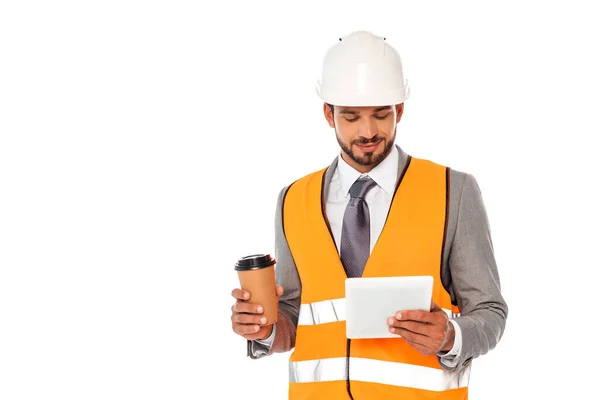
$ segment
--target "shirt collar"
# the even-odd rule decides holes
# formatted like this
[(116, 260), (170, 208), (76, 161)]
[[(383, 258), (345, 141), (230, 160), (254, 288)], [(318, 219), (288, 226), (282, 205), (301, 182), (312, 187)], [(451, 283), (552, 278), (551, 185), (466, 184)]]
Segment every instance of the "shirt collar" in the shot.
[(340, 152), (338, 163), (339, 180), (345, 197), (347, 196), (352, 185), (357, 179), (364, 175), (368, 175), (389, 195), (393, 194), (397, 182), (398, 166), (399, 157), (397, 147), (394, 145), (386, 158), (374, 168), (366, 174), (362, 174), (344, 161)]

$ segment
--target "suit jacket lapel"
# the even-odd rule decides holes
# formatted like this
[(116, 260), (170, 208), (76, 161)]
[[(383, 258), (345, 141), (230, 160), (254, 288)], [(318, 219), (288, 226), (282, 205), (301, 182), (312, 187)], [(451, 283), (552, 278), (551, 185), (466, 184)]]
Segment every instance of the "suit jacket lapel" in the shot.
[(337, 167), (338, 161), (338, 157), (336, 157), (330, 165), (325, 172), (323, 187), (323, 191), (322, 196), (323, 202), (326, 202), (328, 195), (331, 181), (334, 173)]

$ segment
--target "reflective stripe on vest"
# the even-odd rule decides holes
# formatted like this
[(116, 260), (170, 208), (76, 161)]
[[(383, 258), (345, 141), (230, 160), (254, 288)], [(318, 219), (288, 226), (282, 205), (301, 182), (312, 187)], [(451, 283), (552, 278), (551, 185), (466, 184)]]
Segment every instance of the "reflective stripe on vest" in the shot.
[[(441, 391), (459, 388), (468, 387), (471, 364), (457, 372), (452, 372), (445, 370), (415, 365), (363, 358), (350, 357), (349, 361), (350, 380), (406, 387), (434, 391)], [(290, 363), (290, 381), (296, 383), (336, 381), (335, 380), (347, 380), (346, 367), (347, 358), (343, 357), (338, 358), (329, 358), (317, 360), (299, 361)]]
[[(314, 325), (334, 322), (345, 321), (345, 298), (338, 298), (340, 299), (329, 300), (306, 304), (301, 304), (298, 321), (298, 325)], [(446, 313), (449, 318), (456, 317), (460, 315), (446, 308), (442, 308)]]

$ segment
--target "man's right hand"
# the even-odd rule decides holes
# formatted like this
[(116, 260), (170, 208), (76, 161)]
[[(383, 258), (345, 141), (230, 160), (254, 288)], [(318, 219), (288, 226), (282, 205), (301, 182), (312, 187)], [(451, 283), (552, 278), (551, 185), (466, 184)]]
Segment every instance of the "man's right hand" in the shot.
[[(266, 317), (263, 315), (264, 309), (261, 305), (247, 302), (250, 297), (250, 291), (235, 288), (232, 292), (232, 296), (237, 300), (231, 308), (232, 312), (232, 328), (235, 333), (249, 340), (266, 339), (272, 334), (273, 324), (265, 326), (262, 324), (266, 323)], [(282, 286), (276, 285), (276, 291), (278, 298), (283, 294), (284, 290)]]

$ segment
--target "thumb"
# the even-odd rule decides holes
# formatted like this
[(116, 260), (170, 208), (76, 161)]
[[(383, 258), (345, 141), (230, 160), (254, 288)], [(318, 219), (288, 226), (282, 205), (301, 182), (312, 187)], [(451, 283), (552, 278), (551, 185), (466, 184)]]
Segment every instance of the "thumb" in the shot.
[(442, 310), (433, 300), (431, 301), (430, 312), (442, 311)]

